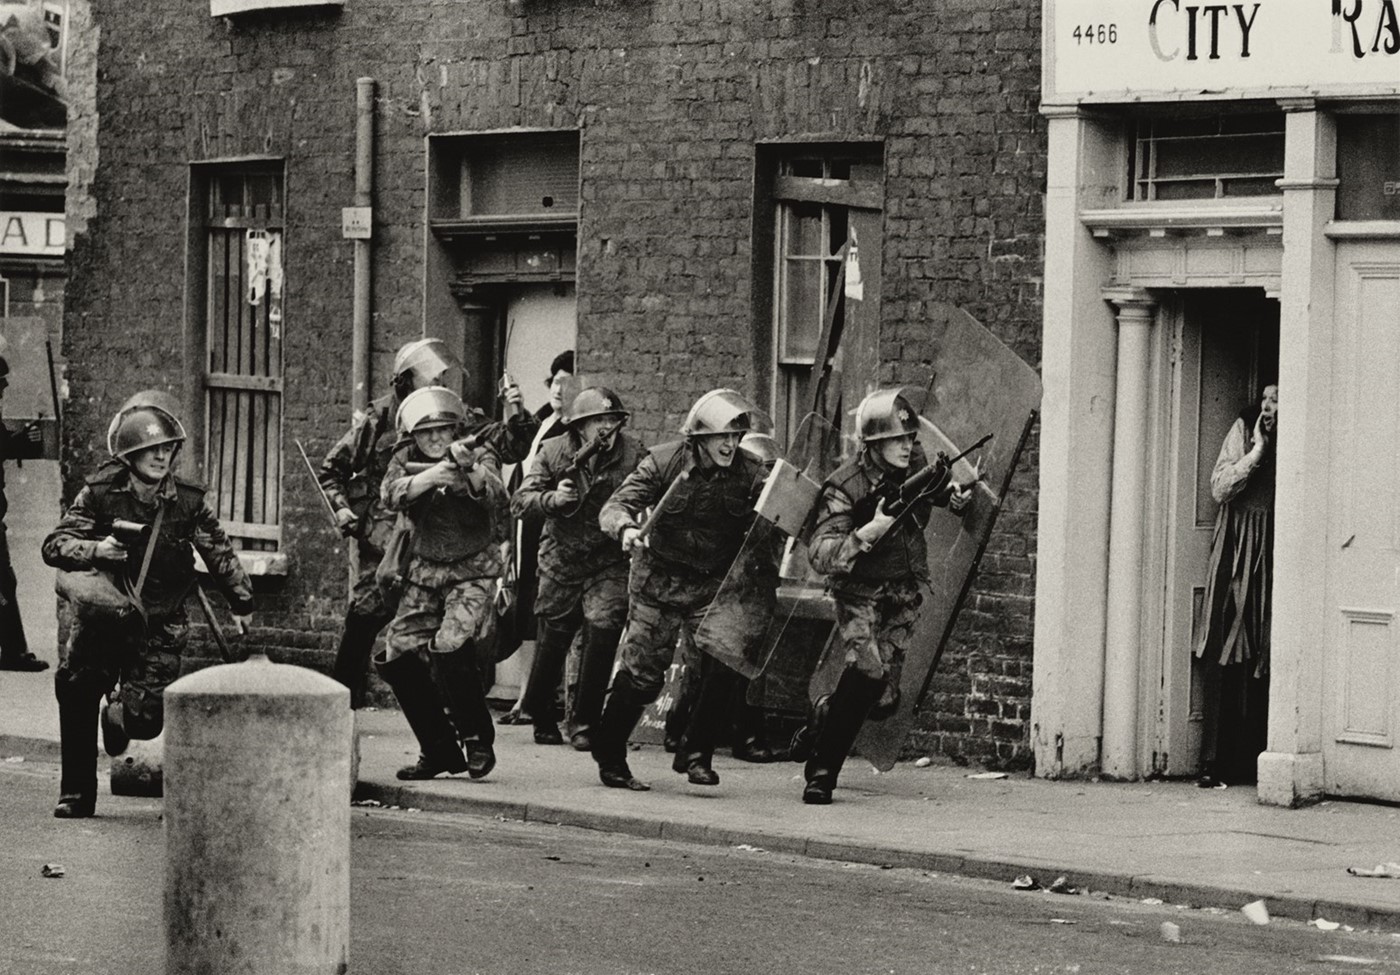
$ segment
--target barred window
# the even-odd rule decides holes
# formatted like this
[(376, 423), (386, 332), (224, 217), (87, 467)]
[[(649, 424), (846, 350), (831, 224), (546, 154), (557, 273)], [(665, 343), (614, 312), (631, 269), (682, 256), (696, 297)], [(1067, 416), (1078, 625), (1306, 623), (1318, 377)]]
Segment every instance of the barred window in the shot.
[(282, 364), (284, 274), (284, 206), (282, 166), (278, 161), (230, 168), (201, 167), (196, 179), (204, 204), (193, 241), (202, 249), (205, 371), (203, 385), (205, 468), (210, 504), (238, 548), (275, 552), (280, 545)]
[(1275, 181), (1283, 176), (1284, 150), (1284, 120), (1282, 112), (1277, 113), (1184, 117), (1140, 118), (1131, 125), (1129, 198), (1134, 201), (1173, 201), (1248, 197), (1278, 194)]

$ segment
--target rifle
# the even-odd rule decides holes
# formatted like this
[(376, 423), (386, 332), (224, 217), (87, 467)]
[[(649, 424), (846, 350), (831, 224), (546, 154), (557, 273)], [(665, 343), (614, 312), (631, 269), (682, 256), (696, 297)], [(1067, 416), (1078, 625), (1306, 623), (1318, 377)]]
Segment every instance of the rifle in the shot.
[(341, 528), (335, 507), (320, 483), (319, 477), (302, 444), (299, 439), (293, 439), (311, 477), (312, 481), (328, 512), (333, 526), (340, 532)]
[(599, 430), (596, 436), (583, 445), (575, 452), (568, 465), (560, 475), (559, 481), (570, 480), (574, 482), (579, 494), (578, 500), (566, 509), (561, 507), (559, 513), (567, 516), (577, 511), (581, 506), (588, 491), (580, 482), (586, 465), (590, 459), (607, 447), (609, 439), (623, 427), (625, 420), (619, 420), (615, 424)]
[(951, 479), (952, 465), (981, 447), (992, 438), (993, 434), (988, 434), (951, 460), (940, 450), (935, 461), (898, 484), (884, 482), (854, 504), (851, 512), (855, 527), (859, 528), (872, 520), (881, 502), (885, 503), (885, 513), (897, 519), (904, 514), (921, 499), (944, 490)]
[[(465, 473), (475, 468), (477, 461), (478, 438), (474, 435), (452, 442), (442, 458)], [(437, 466), (442, 461), (405, 461), (404, 466), (410, 476), (425, 472)]]

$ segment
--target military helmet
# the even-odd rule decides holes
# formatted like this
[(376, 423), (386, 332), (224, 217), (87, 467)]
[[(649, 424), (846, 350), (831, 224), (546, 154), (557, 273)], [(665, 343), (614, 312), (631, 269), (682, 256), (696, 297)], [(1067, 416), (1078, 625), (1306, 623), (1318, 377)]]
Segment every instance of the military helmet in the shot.
[(186, 438), (186, 433), (178, 418), (160, 407), (152, 405), (140, 405), (117, 412), (108, 428), (108, 451), (113, 458), (124, 461), (139, 451), (164, 444), (182, 444)]
[(741, 393), (730, 389), (716, 389), (702, 395), (691, 408), (679, 432), (687, 436), (695, 436), (728, 433), (745, 433), (751, 429), (753, 407)]
[(590, 386), (578, 392), (562, 413), (561, 420), (564, 424), (571, 427), (583, 420), (598, 416), (608, 416), (625, 421), (630, 415), (615, 392), (605, 386)]
[(395, 356), (392, 369), (392, 379), (396, 384), (404, 377), (410, 377), (415, 388), (423, 388), (457, 363), (441, 339), (425, 338), (412, 341), (400, 347)]
[(776, 440), (771, 434), (757, 431), (749, 431), (740, 442), (740, 448), (762, 463), (771, 464), (781, 458), (782, 452)]
[(876, 391), (864, 397), (856, 412), (856, 424), (858, 437), (862, 443), (886, 439), (916, 435), (920, 428), (919, 416), (901, 389), (885, 389)]
[(408, 435), (437, 427), (454, 426), (464, 423), (466, 416), (465, 407), (460, 397), (449, 388), (437, 386), (431, 386), (416, 390), (407, 396), (399, 406), (396, 416), (396, 426), (401, 435)]

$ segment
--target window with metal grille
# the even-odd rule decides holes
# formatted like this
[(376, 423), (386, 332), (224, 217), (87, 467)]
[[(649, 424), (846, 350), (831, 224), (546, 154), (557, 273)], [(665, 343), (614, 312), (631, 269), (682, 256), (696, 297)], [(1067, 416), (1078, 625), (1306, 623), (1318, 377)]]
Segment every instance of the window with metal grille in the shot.
[(1130, 161), (1129, 198), (1134, 201), (1172, 201), (1252, 197), (1279, 194), (1275, 181), (1283, 176), (1284, 148), (1284, 118), (1282, 113), (1145, 118), (1134, 121), (1129, 141)]
[[(845, 277), (841, 272), (853, 246), (869, 256), (880, 253), (879, 220), (883, 174), (880, 148), (868, 146), (821, 145), (809, 147), (787, 147), (773, 161), (772, 196), (774, 208), (772, 292), (771, 296), (773, 417), (779, 442), (791, 444), (801, 419), (812, 405), (814, 368), (824, 328), (829, 324), (828, 355), (840, 348), (847, 317)], [(860, 284), (867, 312), (878, 314), (879, 275), (866, 260), (866, 272)]]
[(282, 371), (284, 202), (281, 163), (264, 163), (240, 168), (206, 170), (197, 184), (204, 187), (203, 243), (206, 374), (204, 378), (205, 434), (205, 472), (210, 504), (238, 548), (275, 552), (280, 544)]

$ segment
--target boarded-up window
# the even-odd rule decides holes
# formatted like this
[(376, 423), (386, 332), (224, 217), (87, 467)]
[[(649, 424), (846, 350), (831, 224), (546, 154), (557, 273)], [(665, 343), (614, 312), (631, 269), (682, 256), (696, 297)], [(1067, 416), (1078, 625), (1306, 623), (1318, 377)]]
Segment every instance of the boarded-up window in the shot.
[[(773, 206), (773, 239), (771, 287), (772, 409), (779, 441), (789, 444), (811, 403), (823, 329), (829, 326), (826, 355), (874, 380), (880, 282), (878, 259), (881, 250), (882, 162), (878, 146), (816, 145), (775, 151), (772, 161), (770, 198)], [(842, 268), (857, 266), (851, 252), (858, 234), (863, 277), (858, 302)], [(859, 346), (851, 322), (859, 304), (868, 323), (869, 353)]]
[(284, 245), (282, 172), (280, 164), (263, 164), (255, 168), (211, 171), (202, 182), (206, 202), (203, 237), (205, 268), (205, 472), (210, 504), (238, 548), (275, 552), (280, 542), (283, 287)]

